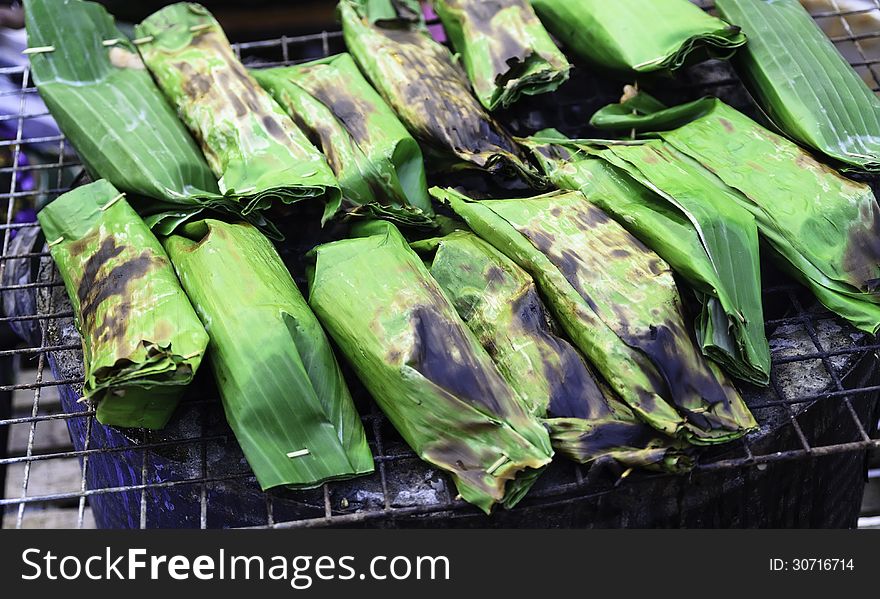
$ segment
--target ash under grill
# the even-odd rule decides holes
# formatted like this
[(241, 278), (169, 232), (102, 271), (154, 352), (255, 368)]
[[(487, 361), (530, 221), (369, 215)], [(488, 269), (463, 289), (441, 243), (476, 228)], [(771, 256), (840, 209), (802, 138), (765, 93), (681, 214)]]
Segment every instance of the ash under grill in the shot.
[[(358, 384), (349, 376), (376, 463), (375, 475), (324, 485), (314, 490), (261, 492), (228, 426), (208, 369), (204, 368), (170, 424), (162, 431), (121, 430), (99, 425), (88, 405), (78, 402), (83, 373), (80, 346), (66, 295), (33, 218), (12, 222), (27, 206), (47, 201), (69, 189), (80, 170), (75, 156), (61, 135), (42, 135), (34, 125), (46, 114), (33, 108), (30, 98), (36, 97), (27, 68), (0, 68), (0, 74), (19, 81), (16, 89), (0, 92), (0, 103), (14, 97), (17, 109), (0, 115), (0, 129), (8, 132), (0, 147), (9, 165), (0, 167), (0, 180), (9, 186), (0, 198), (6, 217), (0, 220), (3, 310), (0, 320), (0, 410), (0, 490), (4, 470), (21, 474), (0, 498), (7, 526), (23, 526), (47, 504), (77, 504), (80, 527), (88, 504), (99, 527), (343, 526), (853, 526), (865, 480), (867, 451), (879, 448), (880, 376), (877, 339), (858, 332), (819, 306), (810, 294), (764, 263), (764, 303), (773, 361), (769, 388), (739, 387), (762, 427), (743, 440), (701, 452), (695, 472), (682, 476), (621, 472), (615, 464), (601, 462), (585, 468), (558, 459), (517, 508), (487, 517), (455, 497), (455, 489), (444, 474), (417, 459)], [(583, 66), (561, 90), (552, 96), (528, 97), (499, 117), (514, 133), (522, 136), (551, 125), (576, 138), (597, 135), (585, 126), (594, 110), (618, 98), (623, 82), (594, 76)], [(804, 3), (876, 92), (880, 61), (880, 2), (805, 1)], [(669, 81), (644, 83), (670, 104), (713, 93), (753, 117), (758, 115), (728, 64), (711, 62), (688, 69), (673, 86)], [(326, 33), (237, 45), (238, 54), (251, 66), (273, 66), (297, 63), (345, 50), (339, 32)], [(50, 464), (77, 459), (82, 475), (61, 492), (39, 492), (32, 483)], [(58, 422), (66, 423), (74, 449), (36, 451), (35, 445)], [(10, 414), (6, 399), (13, 392), (31, 394), (29, 411)], [(299, 275), (301, 247), (279, 247), (295, 275)], [(35, 367), (33, 378), (13, 384), (12, 363)], [(25, 438), (24, 449), (5, 455), (5, 434)], [(469, 176), (464, 184), (476, 191), (487, 191), (492, 185), (480, 176)], [(37, 148), (55, 154), (45, 165), (29, 160)], [(60, 408), (46, 408), (47, 396), (60, 395)], [(27, 341), (19, 342), (8, 330), (13, 328)], [(869, 180), (877, 193), (880, 180)], [(318, 235), (332, 238), (333, 229)]]

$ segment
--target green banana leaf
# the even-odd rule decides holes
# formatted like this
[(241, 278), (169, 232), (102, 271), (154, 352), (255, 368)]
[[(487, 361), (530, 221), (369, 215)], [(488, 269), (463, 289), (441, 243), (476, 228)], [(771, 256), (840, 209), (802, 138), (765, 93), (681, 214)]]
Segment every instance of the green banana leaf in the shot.
[(323, 199), (326, 203), (325, 220), (335, 214), (341, 202), (341, 191), (326, 161), (284, 111), (251, 76), (235, 55), (220, 25), (203, 6), (192, 3), (178, 3), (162, 8), (134, 28), (141, 57), (160, 87), (183, 121), (199, 141), (208, 163), (218, 178), (220, 189), (224, 195), (241, 203), (244, 214), (267, 209), (278, 202), (288, 204), (310, 199)]
[(684, 325), (680, 299), (668, 265), (578, 192), (559, 192), (528, 199), (475, 201), (455, 191), (431, 189), (437, 199), (447, 202), (474, 232), (526, 270), (534, 279), (558, 322), (614, 391), (639, 418), (668, 435), (681, 435), (694, 444), (722, 443), (737, 438), (757, 425), (738, 393), (715, 365), (703, 359)]
[(651, 132), (714, 173), (735, 192), (731, 198), (754, 215), (761, 235), (784, 267), (813, 291), (819, 301), (860, 329), (875, 334), (880, 331), (880, 210), (870, 186), (850, 180), (817, 161), (793, 142), (765, 129), (744, 115), (715, 98), (706, 98), (667, 110), (659, 110), (656, 101), (646, 101), (638, 96), (620, 104), (608, 106), (595, 114), (591, 122), (596, 127)]
[(345, 41), (350, 52), (364, 73), (414, 136), (428, 155), (428, 167), (436, 171), (452, 168), (469, 168), (509, 177), (518, 177), (534, 187), (544, 187), (543, 178), (508, 133), (485, 111), (473, 95), (467, 76), (447, 48), (432, 39), (422, 17), (419, 3), (415, 0), (340, 0), (338, 6)]
[(552, 451), (547, 431), (527, 410), (523, 401), (505, 381), (414, 251), (391, 223), (377, 221), (356, 228), (356, 234), (365, 236), (317, 246), (311, 253), (315, 265), (310, 277), (310, 305), (388, 418), (419, 457), (451, 474), (462, 498), (488, 513), (497, 502), (509, 508), (519, 501), (551, 459)]
[(717, 7), (723, 17), (741, 26), (749, 39), (748, 45), (739, 52), (734, 63), (737, 71), (770, 120), (786, 135), (836, 160), (852, 170), (880, 171), (880, 100), (844, 58), (810, 15), (797, 0), (718, 0)]
[[(181, 222), (207, 208), (235, 215), (242, 213), (236, 203), (220, 195), (216, 179), (195, 143), (153, 81), (127, 37), (117, 29), (113, 19), (100, 4), (76, 0), (26, 0), (25, 17), (29, 46), (55, 49), (30, 55), (31, 75), (42, 97), (64, 134), (74, 146), (93, 179), (104, 178), (122, 191), (145, 197), (129, 199), (151, 227), (161, 233), (168, 233)], [(260, 214), (248, 219), (277, 236), (277, 232)]]
[(491, 2), (480, 0), (433, 0), (432, 4), (455, 50), (460, 56), (475, 93), (484, 108), (491, 111), (501, 107), (509, 107), (523, 95), (536, 95), (553, 91), (569, 78), (570, 65), (536, 16), (528, 0), (502, 0)]
[(757, 226), (753, 215), (731, 198), (731, 190), (713, 175), (661, 140), (630, 143), (597, 142), (591, 143), (569, 140), (554, 130), (546, 130), (525, 141), (532, 149), (551, 181), (563, 189), (578, 190), (666, 261), (692, 287), (702, 308), (696, 324), (697, 336), (704, 354), (720, 364), (735, 377), (759, 385), (769, 384), (770, 352), (764, 329)]
[(747, 41), (738, 28), (710, 15), (688, 0), (531, 0), (531, 4), (549, 31), (570, 50), (589, 62), (613, 70), (641, 73), (656, 72), (673, 72), (688, 64), (708, 59), (728, 59)]
[(427, 189), (422, 153), (417, 143), (378, 94), (363, 77), (349, 54), (341, 54), (300, 65), (252, 71), (252, 75), (276, 100), (322, 150), (335, 174), (343, 191), (343, 211), (349, 214), (358, 214), (384, 218), (407, 225), (422, 226), (432, 224), (433, 211)]
[(97, 404), (96, 417), (102, 424), (126, 427), (163, 428), (173, 413), (183, 392), (197, 371), (208, 342), (208, 336), (188, 300), (160, 243), (116, 188), (104, 179), (66, 193), (41, 210), (38, 218), (69, 296), (82, 339), (85, 377), (82, 395)]
[(584, 464), (607, 456), (628, 467), (650, 467), (682, 472), (692, 466), (691, 460), (671, 445), (671, 440), (635, 419), (631, 411), (600, 386), (590, 368), (575, 348), (556, 333), (556, 327), (538, 294), (532, 278), (511, 260), (472, 233), (457, 231), (443, 237), (413, 243), (412, 247), (430, 261), (430, 273), (450, 299), (461, 317), (493, 359), (502, 375), (525, 402), (530, 412), (543, 420), (549, 428), (554, 450)]
[(352, 477), (373, 472), (373, 462), (361, 421), (325, 334), (271, 243), (256, 229), (244, 223), (229, 224), (214, 220), (204, 220), (186, 224), (178, 234), (164, 239), (164, 245), (186, 291), (210, 336), (210, 362), (218, 385), (228, 421), (263, 490), (281, 486), (311, 488), (329, 480)]

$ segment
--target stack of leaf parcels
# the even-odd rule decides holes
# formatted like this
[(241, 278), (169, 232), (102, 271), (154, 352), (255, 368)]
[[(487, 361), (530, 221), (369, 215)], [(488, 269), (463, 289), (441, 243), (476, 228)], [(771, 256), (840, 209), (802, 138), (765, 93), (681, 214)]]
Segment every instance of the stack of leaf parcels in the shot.
[[(25, 14), (29, 46), (43, 51), (31, 54), (31, 73), (40, 93), (58, 124), (94, 178), (104, 178), (122, 191), (150, 198), (137, 207), (149, 225), (160, 232), (169, 232), (183, 220), (207, 207), (240, 215), (240, 206), (220, 195), (216, 179), (198, 148), (145, 69), (136, 48), (116, 27), (112, 18), (100, 4), (76, 0), (27, 0)], [(257, 225), (266, 225), (259, 214), (250, 219)]]
[(436, 170), (447, 168), (474, 168), (506, 176), (516, 176), (535, 186), (543, 186), (543, 180), (511, 137), (483, 108), (473, 95), (466, 75), (446, 47), (432, 39), (424, 22), (419, 2), (415, 0), (340, 0), (339, 7), (345, 42), (361, 69), (415, 137), (422, 143)]
[(446, 201), (471, 229), (532, 275), (552, 312), (573, 343), (582, 351), (610, 386), (638, 417), (668, 435), (680, 435), (696, 444), (721, 443), (739, 437), (756, 425), (741, 397), (715, 365), (703, 359), (687, 331), (678, 294), (670, 269), (662, 260), (578, 192), (561, 192), (529, 199), (474, 201), (454, 191), (432, 190), (438, 198)]
[(272, 97), (254, 80), (237, 58), (219, 24), (205, 8), (198, 4), (180, 3), (168, 6), (153, 14), (135, 28), (138, 46), (144, 62), (181, 118), (199, 141), (224, 195), (242, 202), (243, 214), (269, 208), (274, 202), (291, 203), (312, 198), (326, 200), (325, 219), (337, 212), (341, 199), (338, 184), (325, 160)]
[(433, 212), (427, 189), (422, 153), (416, 141), (399, 121), (394, 113), (363, 77), (349, 54), (341, 54), (296, 66), (254, 70), (253, 76), (291, 116), (297, 124), (322, 149), (339, 182), (343, 195), (343, 211), (348, 214), (373, 216), (415, 226), (432, 223)]
[(880, 331), (880, 211), (870, 186), (850, 180), (817, 161), (794, 143), (765, 129), (744, 115), (715, 98), (707, 98), (666, 110), (655, 100), (639, 94), (619, 104), (604, 108), (594, 115), (592, 123), (603, 128), (648, 131), (716, 175), (733, 192), (726, 196), (753, 214), (762, 236), (791, 273), (806, 284), (823, 304), (861, 329), (873, 333)]
[(545, 421), (549, 428), (554, 449), (577, 461), (586, 462), (609, 457), (626, 466), (656, 467), (673, 471), (688, 469), (691, 461), (670, 445), (671, 440), (636, 419), (631, 411), (598, 382), (590, 368), (575, 348), (560, 337), (531, 277), (523, 269), (473, 233), (458, 231), (441, 238), (416, 243), (412, 246), (431, 260), (430, 273), (441, 286), (463, 319), (495, 362), (500, 372), (525, 402), (530, 412)]
[(278, 486), (309, 488), (331, 480), (373, 472), (373, 461), (359, 416), (325, 334), (271, 243), (253, 226), (208, 220), (186, 224), (181, 232), (163, 241), (182, 283), (209, 334), (211, 363), (220, 391), (227, 418), (263, 490)]
[(509, 508), (522, 498), (553, 454), (547, 432), (514, 389), (504, 380), (487, 354), (404, 237), (388, 222), (373, 222), (364, 227), (360, 237), (322, 245), (313, 250), (314, 270), (310, 277), (310, 305), (376, 401), (405, 440), (422, 459), (452, 474), (461, 497), (488, 513), (497, 502)]
[(108, 181), (100, 180), (62, 195), (41, 211), (38, 217), (49, 243), (50, 251), (65, 284), (82, 338), (85, 372), (83, 395), (97, 403), (97, 420), (104, 424), (127, 427), (162, 428), (171, 416), (186, 386), (195, 375), (208, 343), (208, 337), (184, 292), (160, 243), (119, 192)]
[(666, 261), (691, 285), (702, 307), (697, 324), (697, 336), (703, 351), (736, 377), (760, 385), (769, 383), (770, 353), (764, 330), (757, 226), (753, 215), (730, 196), (734, 193), (709, 172), (661, 140), (599, 145), (568, 140), (556, 131), (548, 130), (539, 133), (528, 141), (551, 181), (562, 189), (578, 190)]

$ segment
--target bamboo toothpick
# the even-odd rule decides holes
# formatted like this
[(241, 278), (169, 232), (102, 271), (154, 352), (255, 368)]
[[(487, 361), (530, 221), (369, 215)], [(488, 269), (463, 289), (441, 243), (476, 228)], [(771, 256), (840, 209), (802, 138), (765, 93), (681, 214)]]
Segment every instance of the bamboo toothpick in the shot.
[(121, 199), (125, 197), (125, 192), (119, 194), (113, 198), (100, 208), (101, 211), (105, 211), (108, 209)]
[(293, 451), (286, 454), (287, 457), (292, 459), (305, 456), (310, 454), (309, 449), (300, 449), (302, 450)]
[(42, 46), (27, 48), (21, 52), (22, 54), (27, 55), (52, 52), (56, 50), (55, 46), (50, 45), (48, 46)]
[(47, 243), (48, 247), (52, 247), (64, 241), (64, 237), (62, 236), (55, 240)]
[(115, 38), (111, 39), (103, 40), (102, 43), (103, 46), (111, 46), (115, 45), (120, 42), (120, 38)]
[(139, 45), (151, 42), (155, 39), (154, 36), (150, 35), (146, 36), (132, 40), (132, 44), (137, 45)]

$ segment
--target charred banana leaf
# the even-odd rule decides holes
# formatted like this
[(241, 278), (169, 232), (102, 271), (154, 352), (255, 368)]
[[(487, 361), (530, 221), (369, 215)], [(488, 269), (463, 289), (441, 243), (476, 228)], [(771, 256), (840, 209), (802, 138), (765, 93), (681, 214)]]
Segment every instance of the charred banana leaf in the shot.
[(757, 227), (754, 216), (731, 197), (733, 192), (716, 177), (666, 143), (656, 140), (628, 143), (585, 143), (567, 139), (556, 131), (546, 130), (527, 140), (551, 181), (562, 189), (578, 190), (671, 265), (692, 287), (702, 307), (697, 324), (697, 336), (704, 354), (718, 362), (733, 376), (761, 386), (769, 383), (770, 353), (764, 329)]
[[(71, 143), (94, 179), (103, 178), (121, 190), (150, 198), (134, 206), (157, 232), (169, 232), (182, 221), (208, 207), (239, 215), (238, 206), (220, 195), (216, 179), (195, 143), (145, 69), (136, 49), (116, 27), (113, 19), (100, 4), (75, 0), (27, 0), (25, 14), (28, 42), (34, 52), (30, 57), (33, 80), (59, 126)], [(267, 226), (261, 217), (253, 219), (254, 225)]]
[(251, 76), (235, 55), (220, 25), (203, 6), (192, 3), (179, 3), (168, 6), (153, 14), (135, 28), (138, 47), (144, 62), (183, 121), (199, 141), (208, 163), (218, 178), (223, 195), (241, 202), (243, 214), (266, 209), (278, 202), (288, 204), (307, 199), (322, 199), (326, 202), (325, 219), (335, 214), (341, 201), (341, 194), (332, 172), (323, 157), (277, 103)]
[(741, 26), (750, 41), (737, 55), (735, 63), (737, 71), (772, 122), (787, 135), (855, 170), (880, 171), (880, 100), (844, 58), (806, 10), (797, 0), (719, 0), (716, 4), (723, 17)]
[(433, 212), (428, 194), (422, 154), (418, 144), (368, 82), (364, 79), (350, 55), (339, 55), (296, 66), (251, 71), (254, 77), (290, 115), (301, 130), (307, 133), (326, 156), (338, 180), (343, 193), (343, 211), (348, 214), (375, 216), (408, 225), (428, 225), (432, 222)]
[(715, 98), (708, 98), (665, 110), (654, 100), (640, 94), (621, 103), (604, 108), (594, 115), (592, 123), (601, 128), (648, 131), (714, 173), (735, 192), (731, 197), (754, 215), (762, 236), (786, 268), (813, 291), (820, 302), (861, 329), (874, 334), (880, 331), (880, 209), (869, 186), (851, 180), (817, 161), (794, 143), (765, 129), (744, 115)]
[(487, 110), (510, 106), (523, 95), (535, 95), (553, 91), (568, 79), (570, 65), (536, 16), (528, 0), (503, 0), (492, 2), (481, 0), (433, 0), (433, 6), (463, 63), (477, 97)]
[(120, 193), (108, 181), (100, 180), (64, 194), (42, 210), (38, 217), (71, 301), (82, 340), (85, 371), (83, 395), (97, 404), (97, 420), (103, 424), (125, 427), (162, 428), (171, 416), (186, 385), (190, 383), (198, 368), (208, 343), (208, 337), (184, 292), (160, 243)]
[(429, 155), (429, 167), (439, 171), (448, 168), (474, 168), (509, 177), (518, 177), (533, 186), (543, 187), (543, 179), (509, 134), (485, 111), (473, 95), (466, 75), (447, 48), (432, 39), (424, 23), (417, 0), (341, 0), (338, 5), (342, 22), (344, 39), (350, 52), (364, 73)]
[(347, 478), (373, 472), (373, 462), (361, 422), (326, 336), (271, 243), (256, 229), (246, 224), (229, 224), (214, 220), (204, 220), (185, 225), (178, 234), (165, 239), (164, 244), (187, 293), (210, 335), (210, 360), (221, 395), (226, 417), (263, 490), (281, 486), (310, 488), (329, 480)]
[(642, 73), (655, 72), (673, 72), (688, 64), (708, 59), (728, 59), (747, 41), (738, 28), (710, 15), (688, 0), (540, 0), (531, 0), (532, 6), (549, 31), (568, 48), (586, 60), (602, 67), (622, 71)]
[(392, 224), (375, 222), (359, 234), (367, 236), (321, 245), (313, 251), (315, 263), (310, 282), (310, 305), (391, 422), (421, 458), (451, 474), (462, 497), (488, 513), (497, 502), (509, 508), (521, 499), (553, 456), (548, 434), (537, 418), (531, 415), (516, 392), (508, 385), (419, 258)]
[(648, 466), (674, 471), (687, 470), (691, 461), (670, 445), (672, 440), (635, 419), (631, 411), (601, 388), (587, 364), (575, 348), (559, 336), (531, 277), (512, 261), (474, 234), (458, 231), (441, 238), (414, 243), (412, 247), (431, 260), (430, 273), (453, 303), (459, 314), (495, 362), (502, 375), (526, 403), (530, 412), (545, 421), (549, 428), (554, 449), (576, 461), (589, 462), (608, 456), (626, 466)]
[(450, 205), (472, 230), (532, 275), (558, 322), (611, 387), (639, 418), (668, 435), (682, 435), (694, 444), (721, 443), (738, 437), (757, 425), (740, 396), (715, 365), (703, 359), (687, 331), (677, 290), (668, 265), (578, 192), (561, 192), (529, 199), (474, 201), (454, 191), (434, 189), (433, 194)]

